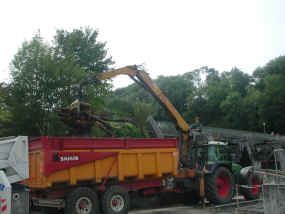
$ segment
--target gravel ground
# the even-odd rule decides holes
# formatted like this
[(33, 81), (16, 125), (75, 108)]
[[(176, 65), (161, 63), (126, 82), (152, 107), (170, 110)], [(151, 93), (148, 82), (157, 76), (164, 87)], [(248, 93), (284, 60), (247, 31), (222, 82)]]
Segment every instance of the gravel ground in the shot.
[(183, 206), (179, 206), (177, 207), (161, 208), (155, 209), (137, 210), (135, 210), (128, 213), (132, 214), (210, 214), (209, 210), (206, 207), (205, 209), (192, 207)]
[[(190, 207), (173, 207), (169, 208), (152, 209), (138, 210), (134, 210), (129, 212), (129, 214), (212, 214), (206, 209), (202, 209)], [(33, 212), (30, 214), (42, 214), (39, 212)]]

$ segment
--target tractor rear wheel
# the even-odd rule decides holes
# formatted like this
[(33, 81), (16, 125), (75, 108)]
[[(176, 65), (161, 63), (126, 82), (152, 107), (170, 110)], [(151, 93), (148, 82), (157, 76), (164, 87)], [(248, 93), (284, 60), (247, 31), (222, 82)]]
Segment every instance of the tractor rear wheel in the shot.
[(246, 177), (243, 183), (246, 186), (241, 186), (240, 189), (241, 194), (245, 197), (246, 200), (253, 200), (258, 199), (261, 193), (261, 181), (257, 175), (251, 173), (250, 175)]
[(231, 171), (227, 168), (225, 167), (219, 167), (212, 173), (206, 176), (206, 196), (209, 201), (214, 203), (216, 204), (220, 204), (230, 202), (234, 194), (234, 188), (235, 184), (233, 175)]

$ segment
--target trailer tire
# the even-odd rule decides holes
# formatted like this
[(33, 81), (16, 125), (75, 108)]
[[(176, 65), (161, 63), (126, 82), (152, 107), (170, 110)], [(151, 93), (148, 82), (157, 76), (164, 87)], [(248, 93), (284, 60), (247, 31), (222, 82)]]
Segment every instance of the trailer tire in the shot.
[(228, 168), (224, 167), (219, 167), (212, 173), (207, 175), (206, 178), (206, 196), (209, 201), (214, 203), (217, 204), (221, 204), (225, 203), (230, 202), (234, 194), (234, 189), (235, 184), (233, 175), (231, 171)]
[(83, 214), (81, 213), (88, 214), (98, 214), (99, 212), (99, 206), (98, 197), (96, 193), (91, 188), (85, 187), (79, 187), (74, 190), (67, 196), (66, 201), (66, 205), (64, 210), (64, 214)]
[(102, 209), (104, 214), (127, 214), (129, 210), (130, 206), (130, 200), (129, 195), (127, 190), (120, 186), (116, 185), (114, 186), (110, 186), (103, 195), (102, 200)]
[(249, 188), (241, 186), (240, 189), (240, 193), (244, 196), (246, 200), (254, 200), (259, 198), (261, 193), (261, 189), (260, 184), (262, 183), (259, 177), (255, 174), (250, 173), (247, 177), (242, 180), (245, 181), (241, 184), (248, 186)]

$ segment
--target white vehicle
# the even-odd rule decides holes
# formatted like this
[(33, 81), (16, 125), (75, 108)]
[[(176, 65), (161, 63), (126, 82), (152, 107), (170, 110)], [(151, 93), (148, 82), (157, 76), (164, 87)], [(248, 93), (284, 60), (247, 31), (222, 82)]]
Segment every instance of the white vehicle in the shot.
[(14, 137), (0, 138), (0, 214), (29, 214), (29, 191), (25, 186), (17, 183), (29, 178), (29, 172), (28, 149), (28, 137), (21, 136), (19, 137)]

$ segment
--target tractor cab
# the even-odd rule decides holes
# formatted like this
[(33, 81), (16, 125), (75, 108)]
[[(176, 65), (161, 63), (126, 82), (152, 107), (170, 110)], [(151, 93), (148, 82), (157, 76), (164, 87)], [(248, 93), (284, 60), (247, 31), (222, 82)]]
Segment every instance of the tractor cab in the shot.
[(226, 142), (220, 141), (213, 141), (209, 140), (208, 143), (200, 144), (195, 143), (189, 152), (189, 160), (193, 167), (197, 169), (205, 171), (206, 192), (206, 196), (210, 201), (214, 201), (218, 203), (224, 203), (229, 201), (233, 196), (234, 192), (235, 184), (254, 186), (252, 189), (242, 188), (240, 189), (240, 193), (247, 199), (251, 200), (259, 198), (260, 190), (259, 186), (260, 180), (256, 175), (251, 173), (244, 175), (241, 174), (242, 166), (240, 163), (240, 156), (236, 146), (238, 144), (231, 144)]
[(232, 161), (233, 163), (235, 158), (231, 148), (227, 143), (219, 141), (209, 141), (208, 144), (198, 145), (196, 145), (191, 149), (189, 157), (190, 159), (190, 163), (194, 164), (196, 168), (209, 170), (211, 171), (217, 166), (222, 164), (231, 167), (232, 163)]

